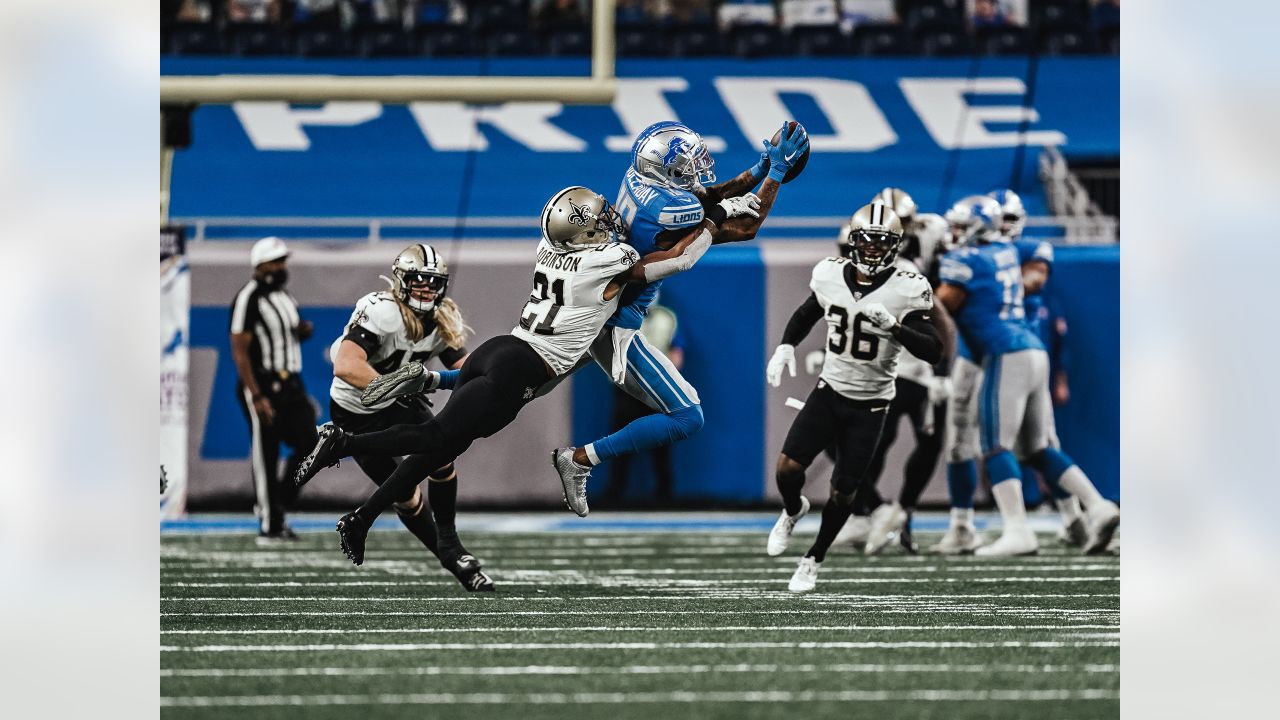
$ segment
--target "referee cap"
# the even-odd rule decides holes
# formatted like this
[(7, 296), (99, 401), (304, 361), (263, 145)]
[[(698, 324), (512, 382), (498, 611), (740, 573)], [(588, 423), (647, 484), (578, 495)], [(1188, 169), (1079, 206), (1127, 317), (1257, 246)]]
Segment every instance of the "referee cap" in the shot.
[(256, 268), (260, 264), (281, 259), (287, 256), (289, 252), (283, 241), (279, 237), (271, 236), (259, 240), (253, 245), (250, 255), (251, 266)]

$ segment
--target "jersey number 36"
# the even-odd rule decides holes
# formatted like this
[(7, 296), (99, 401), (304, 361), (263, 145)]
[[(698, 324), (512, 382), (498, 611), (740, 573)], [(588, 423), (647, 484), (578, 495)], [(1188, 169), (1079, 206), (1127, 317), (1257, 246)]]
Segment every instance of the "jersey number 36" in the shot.
[(871, 323), (864, 315), (859, 314), (854, 317), (852, 337), (849, 336), (849, 313), (845, 308), (832, 305), (828, 311), (828, 318), (834, 319), (828, 335), (828, 350), (833, 353), (842, 354), (848, 346), (850, 356), (859, 360), (872, 360), (877, 357), (880, 337), (864, 330), (864, 323)]

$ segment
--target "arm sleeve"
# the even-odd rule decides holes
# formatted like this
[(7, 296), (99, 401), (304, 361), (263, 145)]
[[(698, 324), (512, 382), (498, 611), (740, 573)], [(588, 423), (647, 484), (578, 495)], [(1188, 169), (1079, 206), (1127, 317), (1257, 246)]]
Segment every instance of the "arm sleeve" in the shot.
[(927, 311), (919, 310), (909, 313), (897, 327), (893, 335), (911, 354), (932, 365), (940, 361), (943, 356), (943, 341), (930, 319)]
[(459, 348), (446, 347), (438, 356), (441, 362), (448, 370), (459, 360), (466, 356), (467, 350), (465, 347)]
[(823, 315), (823, 309), (815, 296), (812, 292), (802, 305), (793, 313), (784, 330), (781, 343), (783, 344), (795, 346), (802, 342), (818, 321)]
[(370, 330), (360, 325), (352, 325), (344, 337), (344, 340), (348, 340), (359, 346), (365, 351), (367, 356), (371, 357), (375, 354), (381, 343), (381, 338)]

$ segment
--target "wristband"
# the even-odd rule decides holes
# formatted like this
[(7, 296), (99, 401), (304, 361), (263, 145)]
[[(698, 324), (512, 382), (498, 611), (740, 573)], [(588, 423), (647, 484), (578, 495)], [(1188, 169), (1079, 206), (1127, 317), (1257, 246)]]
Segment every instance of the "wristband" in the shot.
[(768, 179), (772, 179), (781, 184), (785, 176), (789, 169), (782, 169), (776, 165), (772, 165), (767, 175)]
[(718, 229), (727, 218), (728, 214), (724, 208), (718, 204), (706, 211), (704, 218), (714, 224)]

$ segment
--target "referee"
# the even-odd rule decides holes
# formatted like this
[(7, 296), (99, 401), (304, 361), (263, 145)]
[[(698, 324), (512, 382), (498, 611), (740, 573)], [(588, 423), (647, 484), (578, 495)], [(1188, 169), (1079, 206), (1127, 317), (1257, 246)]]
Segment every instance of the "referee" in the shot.
[[(251, 434), (251, 465), (256, 498), (255, 511), (259, 519), (259, 543), (269, 543), (298, 539), (284, 519), (285, 506), (292, 504), (296, 492), (291, 481), (299, 461), (316, 444), (315, 411), (301, 379), (301, 343), (313, 334), (313, 324), (300, 318), (297, 303), (286, 290), (288, 249), (278, 237), (268, 237), (255, 242), (250, 254), (253, 276), (237, 294), (231, 306), (230, 335), (232, 354), (238, 375), (237, 399), (249, 422)], [(279, 471), (279, 446), (282, 441), (293, 450), (283, 473)]]

